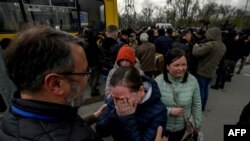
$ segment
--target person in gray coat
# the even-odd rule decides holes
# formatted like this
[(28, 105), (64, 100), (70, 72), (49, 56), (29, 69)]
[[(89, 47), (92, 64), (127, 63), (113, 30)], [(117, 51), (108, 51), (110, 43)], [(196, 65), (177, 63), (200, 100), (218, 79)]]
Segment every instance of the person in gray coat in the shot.
[(208, 29), (206, 33), (206, 40), (207, 42), (203, 44), (195, 44), (192, 51), (193, 55), (198, 58), (197, 76), (196, 77), (198, 81), (200, 87), (200, 91), (202, 103), (202, 109), (204, 112), (206, 104), (208, 96), (208, 89), (209, 83), (214, 75), (216, 71), (216, 69), (221, 59), (225, 53), (226, 49), (225, 45), (222, 41), (222, 36), (221, 31), (218, 27), (215, 27)]
[(16, 88), (14, 84), (9, 78), (6, 72), (5, 64), (4, 63), (3, 58), (2, 54), (3, 56), (4, 49), (6, 49), (9, 45), (11, 41), (11, 39), (5, 38), (1, 40), (0, 45), (1, 46), (0, 49), (0, 95), (3, 101), (0, 102), (0, 112), (4, 112), (5, 111), (8, 106), (9, 108), (10, 102), (11, 104), (11, 99), (12, 95), (16, 89)]

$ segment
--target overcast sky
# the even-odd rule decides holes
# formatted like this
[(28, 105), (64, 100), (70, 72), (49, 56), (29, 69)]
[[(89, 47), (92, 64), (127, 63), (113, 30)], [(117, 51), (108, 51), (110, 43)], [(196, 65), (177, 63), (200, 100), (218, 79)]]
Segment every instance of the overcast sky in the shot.
[[(141, 11), (142, 8), (148, 6), (146, 5), (151, 4), (157, 6), (165, 5), (165, 1), (167, 0), (134, 0), (134, 5), (135, 9), (137, 12)], [(200, 0), (201, 2), (200, 1), (201, 5), (203, 3), (204, 5), (204, 1), (214, 1), (219, 3), (220, 4), (229, 4), (235, 7), (242, 9), (244, 9), (245, 5), (247, 0)], [(125, 1), (126, 0), (117, 0), (118, 2), (118, 9), (121, 13), (122, 10), (124, 10), (125, 4), (124, 5)], [(250, 2), (249, 0), (248, 7), (248, 11), (250, 11)]]

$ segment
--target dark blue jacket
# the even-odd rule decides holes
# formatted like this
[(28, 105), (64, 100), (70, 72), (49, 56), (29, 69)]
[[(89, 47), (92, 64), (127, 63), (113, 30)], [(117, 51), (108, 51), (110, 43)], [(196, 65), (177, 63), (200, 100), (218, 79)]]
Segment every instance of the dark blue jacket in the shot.
[(113, 101), (110, 99), (106, 100), (108, 105), (107, 107), (101, 116), (97, 121), (96, 126), (96, 131), (100, 136), (105, 137), (112, 135), (115, 141), (154, 141), (156, 134), (157, 128), (161, 125), (166, 130), (167, 115), (167, 111), (164, 105), (160, 99), (161, 95), (157, 84), (154, 80), (149, 78), (143, 77), (144, 80), (149, 82), (152, 86), (152, 92), (151, 96), (148, 100), (143, 103), (138, 105), (135, 113), (134, 114), (122, 117), (119, 117), (116, 112)]
[(156, 49), (156, 53), (160, 53), (161, 54), (166, 55), (171, 48), (172, 48), (173, 40), (173, 39), (169, 37), (164, 35), (165, 36), (161, 36), (156, 39), (155, 43)]

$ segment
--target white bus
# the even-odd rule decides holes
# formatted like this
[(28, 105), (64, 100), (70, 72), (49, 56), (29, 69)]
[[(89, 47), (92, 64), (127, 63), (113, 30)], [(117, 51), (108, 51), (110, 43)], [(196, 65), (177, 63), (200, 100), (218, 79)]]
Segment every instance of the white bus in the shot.
[(156, 23), (156, 25), (155, 26), (160, 28), (158, 29), (162, 29), (173, 28), (172, 24), (170, 23)]

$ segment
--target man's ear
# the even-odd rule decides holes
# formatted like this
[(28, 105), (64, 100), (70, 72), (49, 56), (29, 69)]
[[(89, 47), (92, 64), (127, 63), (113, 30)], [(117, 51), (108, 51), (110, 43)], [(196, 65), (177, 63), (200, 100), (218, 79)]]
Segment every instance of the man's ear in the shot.
[(65, 79), (63, 79), (63, 77), (59, 75), (51, 73), (51, 74), (46, 75), (44, 81), (44, 85), (47, 91), (52, 94), (59, 96), (59, 95), (63, 95), (65, 90), (64, 91), (65, 86), (64, 88), (65, 83)]

